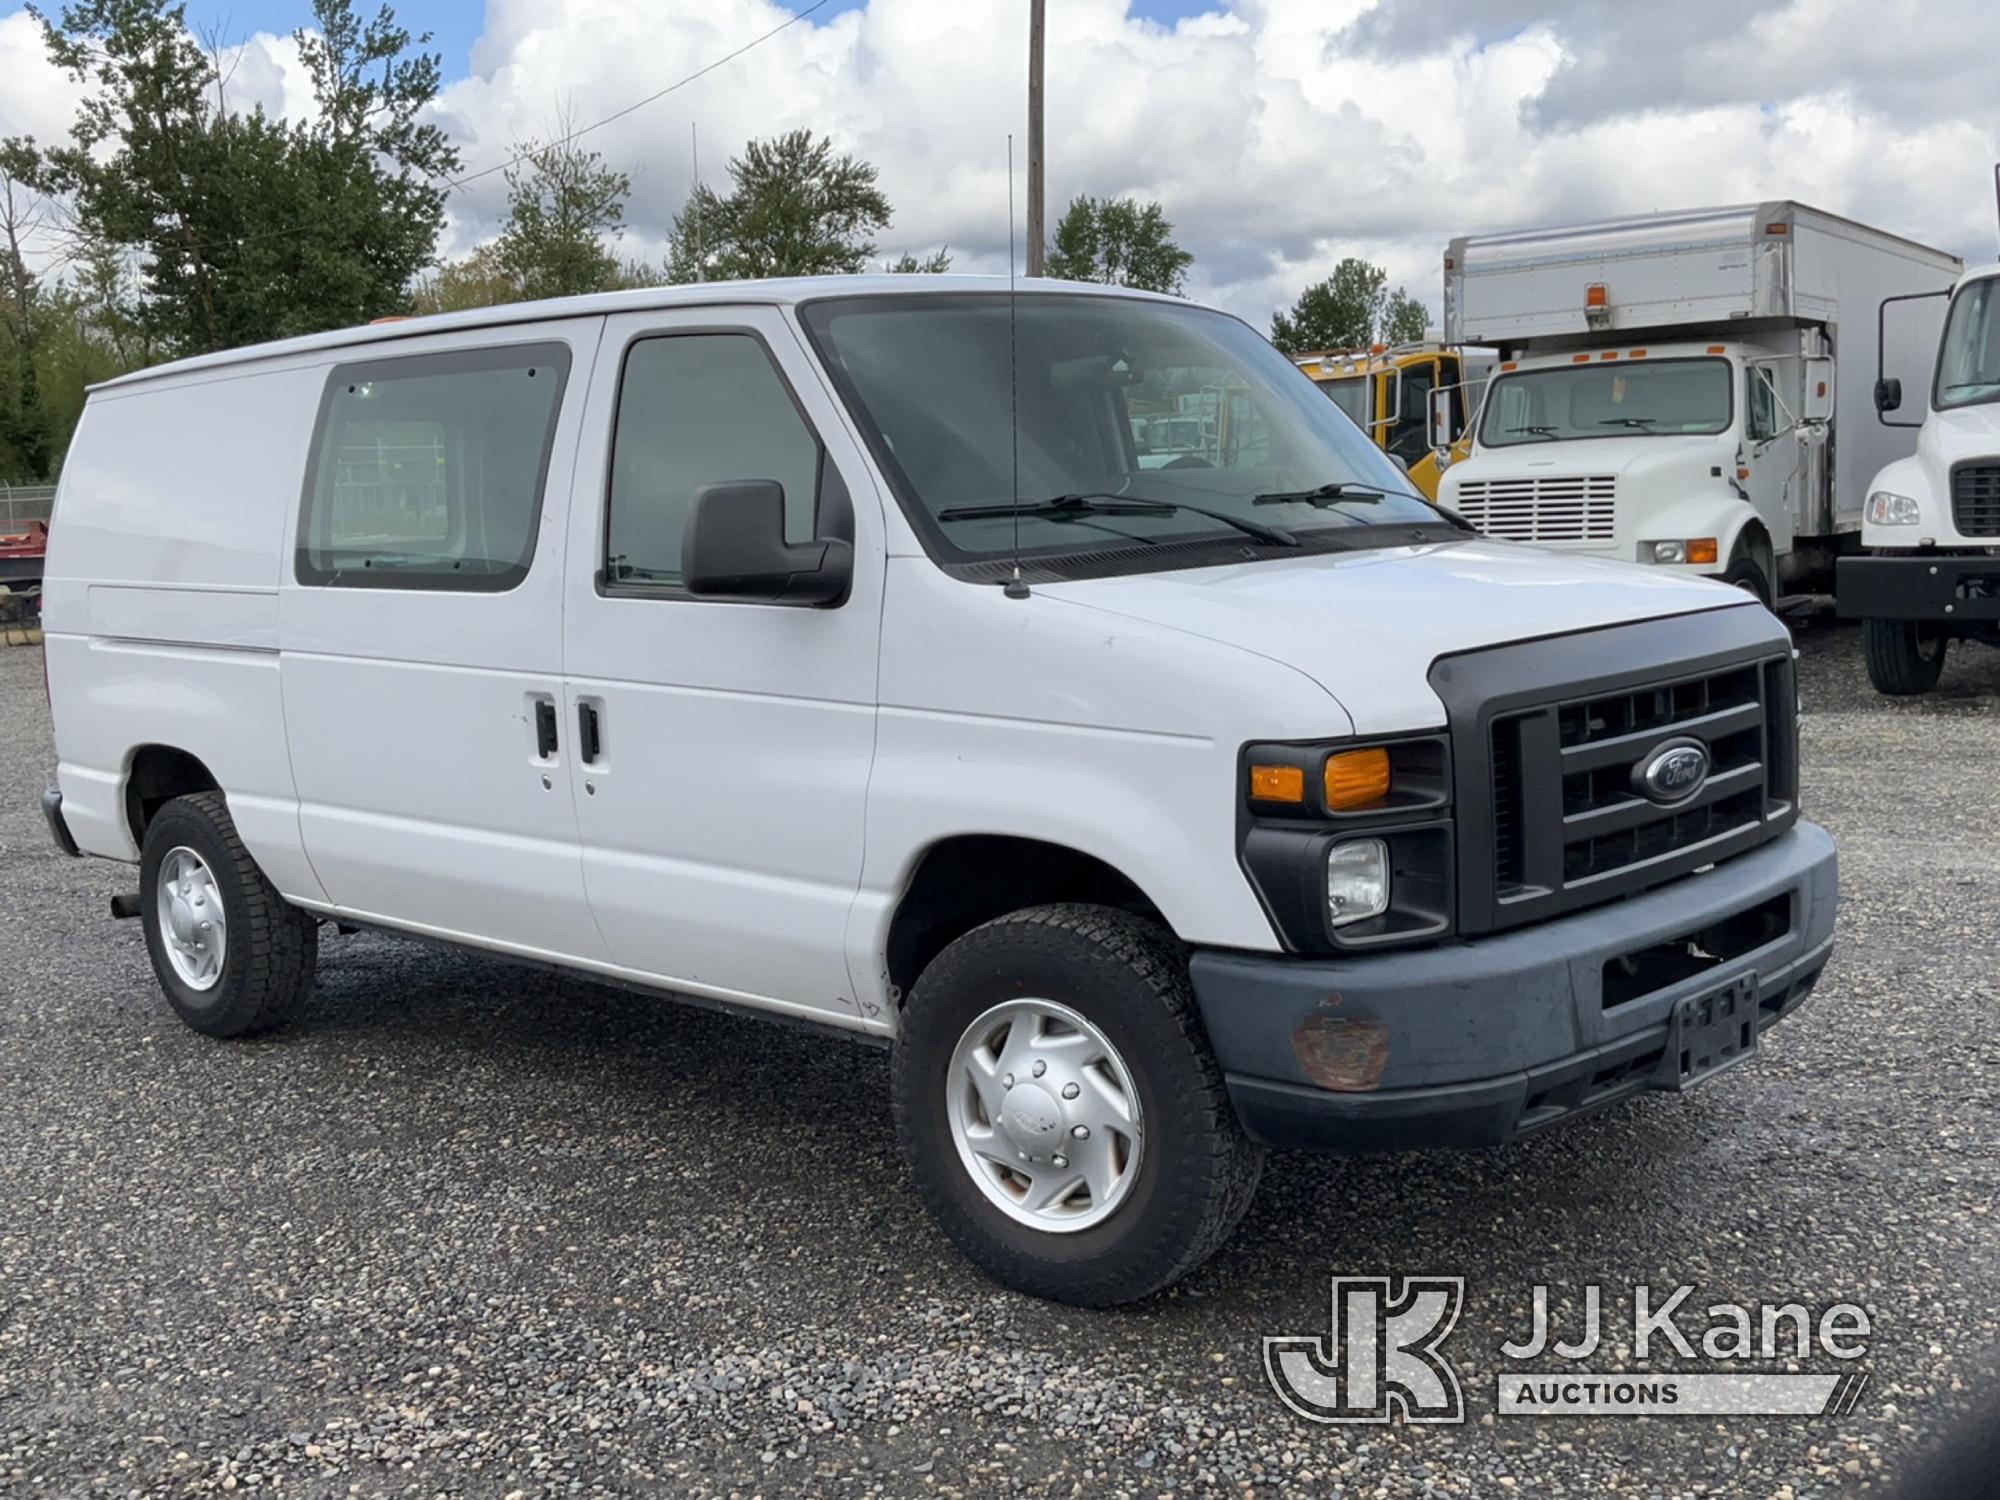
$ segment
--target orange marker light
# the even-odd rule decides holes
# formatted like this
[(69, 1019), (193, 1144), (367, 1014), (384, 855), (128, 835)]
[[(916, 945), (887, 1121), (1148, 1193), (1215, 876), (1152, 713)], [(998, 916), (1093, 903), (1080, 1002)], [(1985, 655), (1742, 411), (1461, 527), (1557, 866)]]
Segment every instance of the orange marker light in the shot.
[(1648, 351), (1644, 348), (1631, 350), (1629, 357), (1635, 359), (1646, 357)]
[(1510, 372), (1518, 369), (1518, 362), (1512, 361), (1502, 362), (1499, 369), (1504, 372)]
[(1572, 363), (1586, 363), (1590, 362), (1591, 356), (1587, 353), (1573, 355)]
[(1691, 564), (1713, 565), (1718, 559), (1717, 541), (1713, 538), (1700, 538), (1688, 540), (1686, 550), (1687, 561)]
[(1766, 225), (1765, 231), (1767, 235), (1780, 236), (1788, 234), (1788, 226), (1781, 222), (1775, 222)]
[(1594, 309), (1607, 307), (1608, 302), (1608, 286), (1604, 283), (1593, 283), (1586, 286), (1586, 307)]
[(1619, 356), (1617, 351), (1605, 351), (1598, 356), (1601, 361), (1616, 360)]
[(1736, 476), (1738, 480), (1747, 480), (1750, 476), (1750, 470), (1746, 467), (1739, 467), (1736, 471)]
[(1721, 345), (1709, 345), (1706, 350), (1707, 354), (1717, 355), (1725, 353), (1725, 346)]
[(1389, 755), (1385, 749), (1375, 748), (1335, 753), (1326, 762), (1324, 777), (1326, 802), (1330, 810), (1339, 811), (1365, 806), (1381, 800), (1389, 793), (1391, 776)]
[(1297, 804), (1304, 802), (1304, 774), (1301, 768), (1293, 766), (1252, 765), (1250, 769), (1250, 795), (1254, 800)]

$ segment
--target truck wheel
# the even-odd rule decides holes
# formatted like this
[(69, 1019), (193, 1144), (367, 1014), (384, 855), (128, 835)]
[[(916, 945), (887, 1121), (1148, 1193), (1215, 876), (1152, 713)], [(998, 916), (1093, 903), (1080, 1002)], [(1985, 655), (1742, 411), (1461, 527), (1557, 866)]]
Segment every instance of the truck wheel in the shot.
[(1863, 626), (1864, 655), (1871, 684), (1882, 694), (1896, 696), (1918, 695), (1933, 690), (1939, 681), (1950, 639), (1935, 627), (1916, 622), (1867, 619)]
[(142, 921), (151, 962), (173, 1010), (192, 1029), (217, 1038), (246, 1035), (280, 1025), (312, 989), (317, 953), (317, 922), (285, 901), (265, 878), (238, 838), (223, 793), (211, 791), (173, 799), (158, 811), (146, 829), (141, 860)]
[(1027, 909), (988, 923), (953, 942), (924, 970), (907, 1005), (891, 1071), (899, 1137), (920, 1195), (943, 1230), (975, 1264), (1001, 1283), (1029, 1294), (1086, 1306), (1109, 1306), (1143, 1297), (1178, 1281), (1220, 1247), (1250, 1204), (1265, 1153), (1242, 1133), (1199, 1020), (1183, 951), (1158, 925), (1120, 911), (1080, 904)]
[(1754, 594), (1768, 608), (1774, 607), (1775, 595), (1771, 581), (1765, 570), (1761, 551), (1747, 544), (1744, 538), (1739, 538), (1732, 549), (1729, 564), (1721, 579)]

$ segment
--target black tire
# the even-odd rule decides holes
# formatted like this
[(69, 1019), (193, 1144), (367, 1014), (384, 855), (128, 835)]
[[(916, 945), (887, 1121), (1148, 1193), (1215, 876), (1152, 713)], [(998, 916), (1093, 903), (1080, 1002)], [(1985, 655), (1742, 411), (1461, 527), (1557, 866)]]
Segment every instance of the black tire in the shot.
[[(223, 793), (210, 791), (173, 799), (159, 810), (146, 828), (141, 861), (141, 916), (149, 956), (168, 1001), (181, 1020), (199, 1033), (222, 1038), (245, 1036), (281, 1025), (311, 992), (317, 959), (317, 921), (285, 901), (266, 879), (238, 837)], [(211, 870), (223, 905), (227, 934), (220, 978), (206, 991), (191, 986), (177, 973), (168, 954), (157, 895), (160, 869), (172, 850), (190, 848)]]
[(1863, 623), (1864, 655), (1871, 684), (1882, 694), (1894, 696), (1920, 695), (1935, 688), (1940, 678), (1950, 638), (1936, 628), (1918, 622), (1869, 619)]
[[(891, 1072), (897, 1131), (920, 1195), (944, 1231), (974, 1263), (1000, 1283), (1032, 1295), (1085, 1306), (1113, 1306), (1158, 1292), (1189, 1273), (1223, 1244), (1251, 1202), (1265, 1155), (1236, 1122), (1217, 1061), (1201, 1029), (1184, 950), (1155, 924), (1117, 910), (1085, 905), (1055, 905), (1026, 909), (988, 923), (951, 943), (923, 972), (908, 1002)], [(1145, 1135), (1136, 1176), (1123, 1202), (1102, 1222), (1068, 1234), (1041, 1230), (1013, 1220), (988, 1200), (959, 1156), (946, 1106), (947, 1077), (954, 1051), (969, 1025), (994, 1005), (1020, 998), (1051, 999), (1086, 1017), (1122, 1056), (1139, 1097)]]
[(1746, 590), (1756, 597), (1768, 608), (1775, 608), (1775, 590), (1765, 567), (1762, 550), (1750, 544), (1748, 537), (1739, 537), (1732, 549), (1729, 564), (1720, 580)]

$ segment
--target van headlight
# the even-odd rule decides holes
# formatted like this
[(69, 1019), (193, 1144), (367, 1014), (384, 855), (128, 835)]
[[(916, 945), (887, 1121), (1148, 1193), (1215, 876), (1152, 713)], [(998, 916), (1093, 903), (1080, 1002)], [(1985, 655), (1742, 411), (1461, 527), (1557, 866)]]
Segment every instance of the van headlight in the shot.
[(1288, 950), (1302, 952), (1338, 952), (1439, 938), (1450, 930), (1454, 865), (1450, 745), (1444, 733), (1424, 733), (1356, 741), (1309, 740), (1245, 745), (1239, 767), (1243, 794), (1238, 813), (1239, 854), (1243, 869)]
[(1876, 491), (1869, 494), (1866, 510), (1866, 520), (1870, 525), (1885, 526), (1919, 525), (1921, 521), (1921, 507), (1915, 498), (1887, 491)]
[(1381, 838), (1368, 838), (1336, 844), (1329, 849), (1326, 863), (1328, 920), (1336, 928), (1382, 914), (1390, 905), (1390, 869), (1388, 847)]

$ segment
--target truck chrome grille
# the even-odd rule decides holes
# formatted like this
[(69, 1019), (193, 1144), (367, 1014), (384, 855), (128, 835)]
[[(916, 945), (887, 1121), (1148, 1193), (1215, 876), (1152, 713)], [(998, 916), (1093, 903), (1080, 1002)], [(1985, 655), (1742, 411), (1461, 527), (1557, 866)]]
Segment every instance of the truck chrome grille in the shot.
[(1951, 472), (1951, 493), (1954, 525), (1961, 536), (2000, 536), (2000, 460), (1977, 460), (1957, 465)]
[(1457, 490), (1453, 506), (1480, 531), (1498, 538), (1537, 543), (1608, 541), (1615, 539), (1615, 478), (1613, 474), (1492, 480), (1465, 480)]

